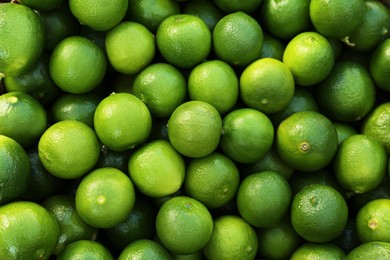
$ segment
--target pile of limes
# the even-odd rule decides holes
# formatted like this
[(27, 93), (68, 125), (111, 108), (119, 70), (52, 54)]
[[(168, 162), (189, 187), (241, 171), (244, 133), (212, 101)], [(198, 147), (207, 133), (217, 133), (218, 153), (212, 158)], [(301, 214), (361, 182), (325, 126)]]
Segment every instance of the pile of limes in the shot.
[(207, 259), (211, 260), (280, 259), (308, 260), (315, 259), (390, 259), (390, 0), (60, 0), (0, 0), (0, 259), (103, 259)]

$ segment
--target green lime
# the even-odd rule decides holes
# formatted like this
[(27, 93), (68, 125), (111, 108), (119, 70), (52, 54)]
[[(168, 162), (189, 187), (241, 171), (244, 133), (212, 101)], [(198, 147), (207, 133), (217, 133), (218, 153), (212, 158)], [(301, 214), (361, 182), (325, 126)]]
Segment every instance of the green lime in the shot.
[(292, 197), (291, 189), (286, 179), (278, 173), (271, 171), (263, 171), (257, 173), (251, 174), (242, 180), (238, 189), (236, 197), (237, 201), (237, 207), (240, 214), (248, 223), (256, 227), (263, 228), (271, 227), (276, 225), (287, 215)]
[(257, 235), (255, 230), (253, 227), (240, 217), (235, 215), (225, 215), (214, 219), (214, 225), (211, 238), (207, 244), (203, 249), (204, 254), (207, 259), (221, 260), (233, 258), (236, 259), (248, 260), (255, 259), (257, 254), (258, 244)]
[(45, 31), (43, 23), (38, 14), (32, 9), (24, 5), (15, 3), (2, 3), (0, 6), (0, 37), (2, 40), (0, 43), (0, 78), (7, 76), (14, 76), (23, 73), (31, 68), (38, 60), (44, 49), (44, 43)]
[(245, 104), (250, 107), (258, 110), (266, 114), (272, 114), (280, 111), (286, 108), (293, 98), (295, 88), (294, 77), (288, 66), (279, 60), (272, 58), (263, 58), (255, 61), (246, 67), (243, 71), (240, 77), (240, 97)]
[(95, 111), (94, 118), (94, 127), (97, 135), (102, 143), (110, 149), (114, 151), (122, 151), (134, 148), (135, 146), (143, 143), (149, 137), (152, 127), (152, 120), (150, 112), (145, 104), (140, 99), (133, 95), (128, 93), (114, 93), (104, 98), (98, 105)]
[(156, 140), (144, 145), (131, 154), (128, 164), (128, 170), (130, 177), (139, 191), (148, 196), (153, 197), (161, 197), (170, 195), (178, 191), (184, 182), (186, 168), (184, 160), (181, 154), (177, 152), (169, 142), (165, 140)]
[(19, 201), (9, 203), (0, 207), (0, 259), (27, 259), (36, 260), (49, 259), (55, 249), (60, 233), (59, 227), (55, 218), (42, 206), (36, 203), (27, 201)]
[(28, 155), (21, 145), (14, 140), (4, 135), (0, 135), (0, 183), (1, 187), (0, 192), (0, 205), (2, 205), (17, 199), (25, 192), (29, 185), (30, 179), (31, 166)]
[(65, 1), (63, 0), (17, 0), (17, 2), (23, 5), (25, 5), (33, 9), (41, 11), (49, 11), (57, 7), (63, 3)]
[(211, 215), (207, 208), (200, 202), (190, 197), (184, 196), (177, 196), (169, 199), (162, 205), (157, 214), (156, 221), (156, 229), (157, 235), (163, 246), (173, 253), (178, 254), (191, 254), (203, 248), (210, 240), (213, 230), (213, 220)]
[(298, 234), (308, 242), (321, 243), (326, 243), (338, 237), (343, 231), (346, 225), (348, 217), (348, 206), (343, 196), (335, 189), (329, 186), (321, 184), (313, 184), (305, 187), (294, 196), (291, 205), (291, 223)]
[(213, 2), (222, 10), (225, 12), (230, 13), (238, 11), (241, 11), (249, 13), (256, 10), (259, 7), (262, 2), (262, 0), (247, 0), (243, 1), (237, 0), (214, 0)]
[(74, 120), (64, 120), (50, 126), (42, 135), (39, 141), (38, 146), (39, 157), (44, 167), (54, 176), (65, 179), (74, 179), (83, 176), (94, 167), (99, 158), (100, 150), (100, 146), (99, 141), (94, 131), (84, 123)]
[(376, 259), (389, 260), (390, 258), (390, 243), (386, 242), (382, 242), (377, 241), (373, 242), (364, 243), (358, 246), (354, 249), (347, 255), (345, 259), (348, 260), (357, 260), (372, 259)]
[(141, 239), (135, 241), (131, 243), (122, 250), (117, 260), (140, 259), (146, 259), (171, 260), (172, 258), (171, 254), (159, 243), (153, 240), (147, 239)]
[(213, 152), (218, 146), (222, 131), (222, 120), (220, 115), (216, 108), (204, 101), (187, 101), (176, 108), (173, 112), (168, 121), (168, 136), (169, 140), (175, 149), (180, 153), (188, 157), (197, 158), (205, 156)]
[(5, 135), (13, 139), (26, 148), (32, 147), (38, 143), (39, 139), (46, 129), (48, 124), (47, 113), (42, 104), (36, 99), (28, 94), (21, 92), (9, 92), (0, 96), (0, 134)]
[(219, 20), (224, 16), (224, 12), (216, 5), (214, 1), (204, 0), (194, 0), (190, 1), (187, 1), (184, 5), (182, 9), (182, 13), (184, 13), (194, 15), (200, 17), (206, 24), (210, 30), (211, 31), (212, 31)]
[(212, 40), (211, 33), (205, 22), (197, 16), (188, 14), (175, 14), (177, 15), (172, 15), (164, 19), (157, 28), (156, 37), (157, 48), (165, 60), (175, 66), (182, 68), (191, 68), (203, 61), (209, 54), (211, 50), (211, 42)]
[(260, 58), (273, 58), (282, 61), (284, 49), (286, 44), (281, 40), (268, 33), (264, 32), (263, 35), (263, 43)]
[(323, 259), (335, 259), (340, 260), (345, 259), (346, 254), (345, 253), (342, 249), (335, 245), (330, 243), (322, 243), (324, 244), (306, 242), (294, 251), (294, 252), (291, 256), (290, 260), (300, 260)]
[(56, 259), (58, 260), (77, 259), (83, 259), (106, 260), (115, 260), (108, 248), (101, 243), (96, 241), (87, 240), (78, 240), (71, 243), (67, 245), (61, 253)]
[(378, 87), (386, 91), (390, 91), (390, 75), (389, 71), (390, 65), (390, 38), (382, 41), (373, 51), (370, 58), (369, 63), (369, 70), (371, 75)]
[(213, 50), (218, 58), (234, 66), (245, 66), (258, 59), (261, 55), (263, 42), (263, 31), (259, 23), (250, 15), (241, 11), (237, 11), (226, 15), (219, 20), (215, 26), (212, 33), (213, 45)]
[(75, 203), (77, 211), (81, 218), (88, 224), (94, 227), (101, 228), (110, 228), (126, 220), (134, 206), (135, 202), (135, 191), (133, 183), (126, 174), (115, 168), (106, 167), (104, 168), (95, 169), (84, 177), (77, 188), (75, 196)]

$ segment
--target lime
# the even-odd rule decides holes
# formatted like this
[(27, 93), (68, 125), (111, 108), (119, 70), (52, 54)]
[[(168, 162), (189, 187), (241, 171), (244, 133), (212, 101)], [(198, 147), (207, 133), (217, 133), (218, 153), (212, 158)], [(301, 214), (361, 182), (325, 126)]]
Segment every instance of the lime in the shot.
[(121, 252), (117, 260), (140, 259), (151, 259), (166, 260), (170, 260), (173, 258), (168, 251), (159, 243), (153, 240), (147, 239), (141, 239), (135, 241), (131, 243), (125, 248)]
[(338, 141), (339, 145), (347, 138), (350, 136), (358, 133), (355, 127), (354, 127), (350, 124), (347, 123), (333, 122), (334, 127), (335, 126), (337, 133), (338, 137)]
[(116, 71), (126, 74), (135, 74), (148, 65), (154, 57), (155, 53), (155, 41), (154, 36), (144, 25), (134, 22), (124, 21), (108, 32), (105, 41), (106, 52), (110, 63)]
[(214, 1), (204, 0), (194, 0), (190, 1), (187, 1), (184, 5), (182, 9), (182, 13), (184, 13), (194, 15), (200, 17), (206, 24), (210, 30), (211, 31), (212, 31), (219, 20), (224, 16), (224, 12), (216, 5)]
[(182, 68), (191, 68), (203, 61), (209, 54), (211, 50), (211, 33), (205, 22), (197, 16), (188, 14), (175, 14), (177, 15), (172, 15), (164, 19), (157, 28), (156, 39), (157, 46), (159, 51), (165, 60), (175, 66)]
[(271, 148), (274, 140), (274, 129), (271, 121), (265, 114), (257, 110), (250, 108), (240, 108), (232, 111), (223, 118), (222, 131), (221, 139), (219, 145), (223, 152), (233, 160), (240, 163), (253, 163), (263, 158)]
[(354, 249), (347, 255), (345, 259), (348, 260), (353, 260), (374, 259), (378, 259), (389, 260), (390, 258), (390, 243), (386, 242), (374, 241), (376, 242), (372, 242), (364, 243), (358, 246)]
[(38, 146), (39, 157), (44, 167), (54, 176), (65, 179), (74, 179), (82, 176), (92, 169), (98, 160), (100, 152), (100, 145), (97, 137), (94, 131), (84, 123), (74, 120), (65, 120), (51, 125), (42, 135), (39, 141)]
[(170, 195), (178, 191), (183, 184), (186, 168), (184, 160), (181, 154), (179, 154), (169, 142), (165, 140), (156, 140), (144, 145), (131, 154), (128, 164), (128, 170), (130, 177), (139, 191), (148, 196), (153, 197), (161, 197)]
[(348, 208), (346, 202), (341, 194), (333, 188), (329, 186), (321, 184), (313, 184), (305, 187), (294, 196), (291, 206), (291, 222), (296, 232), (308, 242), (323, 243), (329, 242), (339, 236), (343, 231), (346, 225), (348, 216)]
[[(227, 63), (220, 60), (209, 60), (198, 65), (192, 69), (188, 77), (188, 92), (190, 100), (199, 100), (204, 101), (214, 106), (218, 110), (220, 114), (225, 114), (233, 108), (238, 100), (239, 92), (239, 83), (237, 75), (231, 66)], [(220, 94), (224, 92), (224, 96)]]
[(88, 224), (94, 227), (101, 228), (110, 228), (126, 220), (134, 206), (135, 202), (135, 190), (132, 182), (126, 174), (115, 168), (106, 167), (95, 169), (84, 177), (77, 188), (75, 196), (75, 203), (77, 211), (81, 218)]
[(260, 58), (273, 58), (282, 61), (284, 49), (286, 44), (281, 40), (268, 33), (264, 32), (263, 35), (263, 43)]
[(49, 66), (51, 76), (56, 85), (66, 92), (77, 94), (86, 93), (97, 87), (103, 79), (105, 75), (107, 64), (105, 53), (95, 44), (88, 39), (82, 36), (77, 35), (67, 37), (57, 44), (51, 54)]
[(301, 86), (311, 86), (320, 82), (326, 78), (332, 70), (335, 60), (334, 50), (328, 39), (316, 32), (306, 31), (297, 35), (287, 43), (283, 56), (283, 62), (291, 71), (295, 79), (295, 83)]
[(33, 9), (41, 11), (49, 11), (57, 7), (65, 1), (63, 0), (48, 0), (50, 1), (42, 0), (17, 0), (18, 3), (25, 5)]
[(128, 0), (106, 0), (97, 2), (94, 0), (70, 0), (69, 4), (72, 14), (78, 19), (80, 23), (89, 27), (97, 31), (106, 31), (111, 29), (115, 26), (120, 23), (125, 16), (128, 6)]
[(340, 260), (345, 259), (345, 252), (337, 246), (333, 244), (329, 243), (317, 244), (319, 243), (312, 243), (308, 242), (306, 243), (305, 243), (295, 250), (290, 259), (293, 260), (300, 260), (323, 259), (338, 259)]
[(338, 143), (337, 136), (337, 132), (333, 124), (328, 118), (317, 112), (313, 111), (302, 111), (293, 114), (281, 122), (276, 133), (275, 146), (282, 160), (295, 169), (302, 171), (315, 171), (323, 168), (330, 163), (337, 151)]
[(264, 171), (248, 175), (240, 184), (237, 193), (237, 207), (240, 214), (248, 223), (256, 227), (265, 228), (274, 226), (280, 222), (287, 215), (292, 197), (292, 193), (289, 185), (286, 179), (278, 173), (271, 171)]
[(188, 157), (197, 158), (205, 156), (213, 152), (218, 146), (222, 130), (222, 120), (220, 115), (216, 108), (204, 101), (187, 101), (176, 108), (173, 112), (168, 121), (168, 136), (169, 140), (175, 149), (180, 153)]
[(390, 91), (390, 82), (389, 84), (390, 75), (389, 71), (390, 65), (390, 39), (385, 39), (374, 49), (371, 55), (369, 63), (369, 70), (371, 75), (378, 87), (387, 91)]
[(18, 201), (9, 203), (0, 207), (0, 259), (29, 259), (34, 260), (49, 259), (56, 247), (60, 232), (56, 219), (42, 206), (34, 202), (22, 201)]
[(375, 104), (376, 98), (375, 84), (368, 71), (364, 66), (356, 62), (342, 61), (338, 61), (334, 65), (332, 70), (326, 79), (320, 83), (315, 88), (315, 93), (317, 102), (322, 112), (330, 118), (339, 122), (349, 122), (358, 121), (368, 114)]
[(182, 72), (175, 67), (167, 63), (154, 63), (145, 68), (136, 75), (132, 84), (132, 93), (144, 102), (148, 108), (152, 116), (160, 118), (165, 118), (170, 116), (174, 109), (185, 101), (187, 97), (187, 87), (186, 80)]
[(190, 197), (184, 196), (177, 196), (169, 199), (162, 205), (157, 214), (156, 221), (156, 230), (158, 238), (167, 249), (173, 253), (178, 254), (191, 254), (203, 248), (207, 244), (211, 237), (213, 230), (213, 220), (211, 215), (207, 208), (200, 202)]
[(0, 37), (2, 40), (0, 44), (0, 78), (7, 76), (14, 76), (22, 73), (30, 69), (38, 60), (44, 49), (44, 44), (45, 30), (41, 19), (38, 14), (28, 7), (24, 5), (13, 3), (2, 3), (0, 6)]
[(39, 139), (47, 127), (48, 122), (46, 110), (40, 102), (28, 94), (21, 92), (9, 92), (0, 96), (0, 134), (5, 135), (13, 139), (26, 148), (32, 147), (37, 144)]
[(252, 17), (248, 14), (241, 11), (237, 11), (226, 15), (217, 22), (212, 33), (213, 45), (213, 50), (218, 58), (234, 66), (246, 66), (260, 57), (262, 49), (263, 39), (263, 31), (259, 23)]
[(207, 259), (213, 259), (217, 260), (228, 259), (239, 259), (246, 260), (255, 259), (258, 247), (258, 242), (255, 229), (239, 216), (233, 215), (225, 215), (214, 219), (214, 226), (211, 239), (203, 249), (203, 251)]
[(287, 65), (276, 59), (272, 58), (263, 58), (255, 61), (246, 67), (243, 71), (240, 77), (240, 97), (245, 104), (250, 107), (258, 110), (266, 114), (272, 114), (280, 111), (286, 108), (293, 98), (295, 88), (294, 77)]
[(377, 140), (369, 136), (361, 134), (355, 134), (344, 140), (341, 144), (335, 156), (333, 165), (334, 173), (339, 183), (347, 190), (357, 193), (364, 193), (377, 187), (383, 180), (387, 172), (387, 163), (388, 157), (384, 148)]
[(31, 166), (28, 155), (21, 145), (14, 140), (4, 135), (0, 135), (0, 187), (1, 185), (0, 194), (0, 205), (2, 205), (19, 198), (27, 189), (29, 185), (30, 179)]
[(119, 93), (115, 94), (112, 94), (104, 98), (98, 105), (95, 111), (94, 118), (94, 127), (97, 135), (102, 143), (110, 149), (114, 151), (122, 151), (134, 148), (135, 146), (143, 143), (148, 137), (151, 131), (152, 125), (152, 120), (151, 115), (147, 107), (140, 99), (133, 95), (128, 93)]
[(241, 11), (249, 13), (255, 10), (259, 7), (262, 2), (262, 0), (214, 0), (215, 4), (222, 10), (225, 12), (230, 13), (237, 11)]
[(67, 245), (61, 253), (56, 259), (58, 260), (77, 259), (84, 259), (105, 260), (114, 260), (114, 259), (110, 251), (101, 243), (96, 241), (86, 240), (77, 240)]
[(187, 165), (184, 184), (186, 193), (193, 198), (194, 198), (203, 203), (207, 208), (218, 208), (223, 206), (233, 199), (236, 194), (239, 185), (240, 179), (239, 171), (234, 162), (225, 155), (221, 153), (216, 152), (201, 158), (192, 159)]

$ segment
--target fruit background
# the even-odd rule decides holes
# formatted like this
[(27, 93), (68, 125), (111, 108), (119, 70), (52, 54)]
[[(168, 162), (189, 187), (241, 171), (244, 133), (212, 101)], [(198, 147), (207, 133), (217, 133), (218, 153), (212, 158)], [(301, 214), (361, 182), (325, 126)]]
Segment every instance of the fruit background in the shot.
[(0, 2), (0, 259), (390, 259), (390, 37), (390, 2), (386, 0), (149, 0), (14, 0)]

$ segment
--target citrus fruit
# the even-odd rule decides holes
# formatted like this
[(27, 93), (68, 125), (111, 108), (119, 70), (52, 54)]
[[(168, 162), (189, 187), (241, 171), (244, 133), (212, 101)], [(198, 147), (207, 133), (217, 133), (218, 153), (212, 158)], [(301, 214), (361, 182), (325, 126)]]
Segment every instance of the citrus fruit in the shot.
[(49, 68), (49, 64), (50, 56), (48, 53), (44, 52), (40, 57), (33, 67), (29, 70), (23, 73), (19, 74), (15, 76), (8, 76), (3, 79), (2, 83), (6, 92), (22, 92), (30, 95), (40, 102), (44, 107), (51, 105), (54, 101), (60, 94), (62, 92), (60, 88), (55, 84), (51, 78)]
[(97, 228), (92, 227), (84, 222), (81, 218), (77, 212), (75, 205), (74, 197), (67, 195), (54, 195), (44, 200), (41, 204), (44, 207), (53, 215), (57, 222), (59, 226), (60, 234), (58, 240), (57, 245), (53, 253), (55, 255), (60, 254), (67, 244), (71, 243), (71, 242), (83, 239), (91, 240), (95, 240), (98, 232)]
[(268, 33), (264, 32), (263, 35), (263, 43), (260, 58), (273, 58), (282, 61), (284, 49), (286, 44), (281, 40)]
[(362, 65), (356, 62), (340, 61), (335, 63), (332, 70), (326, 79), (315, 86), (315, 93), (317, 102), (322, 112), (329, 117), (329, 118), (339, 122), (349, 122), (358, 121), (368, 114), (374, 105), (376, 100), (375, 89), (375, 84), (366, 68)]
[(121, 22), (121, 21), (125, 16), (128, 6), (128, 0), (101, 1), (89, 0), (70, 0), (69, 4), (72, 14), (78, 19), (80, 23), (89, 27), (97, 31), (108, 31)]
[(57, 257), (56, 259), (60, 260), (73, 259), (84, 259), (105, 260), (112, 260), (114, 259), (111, 253), (106, 246), (101, 243), (96, 241), (87, 240), (78, 240), (71, 243), (67, 245)]
[(156, 229), (157, 235), (163, 246), (173, 253), (180, 254), (190, 254), (203, 248), (210, 239), (213, 231), (213, 220), (211, 215), (207, 208), (200, 202), (190, 197), (184, 196), (178, 196), (168, 199), (160, 208), (156, 217)]
[(288, 42), (283, 54), (283, 62), (291, 71), (295, 79), (295, 83), (301, 86), (311, 86), (320, 82), (326, 78), (332, 70), (335, 60), (334, 50), (328, 39), (316, 32), (306, 31), (297, 35)]
[(388, 154), (390, 151), (390, 136), (388, 135), (390, 124), (390, 102), (383, 102), (372, 109), (372, 111), (365, 117), (364, 121), (361, 126), (361, 133), (375, 138), (377, 140), (383, 145)]
[(123, 151), (133, 148), (137, 145), (142, 144), (148, 137), (151, 131), (152, 125), (152, 119), (149, 111), (147, 107), (140, 99), (133, 95), (128, 93), (119, 93), (115, 94), (112, 94), (104, 98), (98, 105), (95, 111), (94, 118), (94, 125), (95, 131), (101, 142), (110, 149), (114, 151)]
[(186, 169), (184, 160), (181, 154), (177, 152), (169, 142), (165, 140), (155, 140), (147, 144), (146, 144), (134, 151), (130, 157), (128, 164), (128, 170), (130, 177), (139, 191), (148, 196), (153, 197), (163, 197), (177, 192), (183, 183)]
[(334, 173), (339, 183), (347, 190), (357, 193), (363, 193), (373, 189), (379, 185), (383, 180), (387, 172), (387, 163), (388, 157), (384, 148), (377, 140), (369, 136), (361, 134), (356, 134), (345, 139), (339, 148), (335, 156), (333, 165)]
[(210, 30), (211, 31), (213, 30), (217, 22), (224, 16), (224, 12), (213, 2), (215, 1), (203, 0), (194, 0), (192, 1), (187, 1), (182, 8), (182, 13), (184, 13), (194, 15), (200, 17), (206, 24)]
[(327, 37), (341, 39), (348, 37), (363, 21), (366, 8), (364, 0), (358, 0), (353, 2), (342, 0), (331, 1), (325, 0), (315, 0), (310, 2), (310, 18), (316, 30), (323, 35)]
[(348, 260), (355, 260), (372, 259), (376, 259), (380, 258), (381, 259), (386, 260), (390, 259), (390, 252), (389, 254), (390, 247), (390, 243), (386, 242), (382, 242), (377, 241), (373, 242), (363, 243), (355, 248), (347, 255), (345, 259)]
[(295, 169), (302, 171), (315, 171), (321, 169), (329, 164), (336, 153), (338, 145), (337, 132), (333, 124), (328, 118), (317, 112), (313, 111), (302, 111), (293, 114), (281, 122), (276, 131), (275, 146), (282, 160)]
[(186, 193), (193, 198), (194, 198), (203, 203), (207, 208), (218, 208), (228, 203), (235, 195), (239, 185), (240, 179), (239, 171), (235, 163), (222, 153), (215, 152), (207, 156), (200, 158), (192, 159), (187, 165), (184, 184)]
[[(190, 100), (199, 100), (204, 101), (214, 106), (218, 110), (220, 114), (225, 114), (235, 106), (239, 95), (239, 84), (237, 75), (231, 66), (227, 63), (220, 60), (209, 60), (198, 65), (192, 69), (188, 77), (188, 93)], [(224, 92), (224, 96), (220, 94)]]
[(0, 37), (2, 40), (0, 44), (0, 78), (7, 76), (14, 76), (22, 73), (30, 69), (38, 60), (44, 49), (44, 39), (45, 35), (44, 26), (39, 15), (30, 8), (24, 5), (13, 3), (2, 3), (0, 6)]
[(127, 172), (128, 170), (128, 163), (130, 156), (132, 152), (131, 150), (127, 150), (118, 152), (110, 150), (110, 149), (103, 145), (102, 145), (99, 159), (95, 167), (96, 168), (111, 167), (116, 168), (122, 171), (123, 172)]
[(82, 219), (88, 224), (94, 227), (101, 228), (110, 228), (126, 220), (134, 206), (135, 202), (135, 190), (132, 182), (126, 174), (115, 168), (108, 167), (95, 169), (84, 177), (77, 188), (75, 196), (75, 202), (77, 211)]
[(293, 74), (287, 66), (279, 60), (272, 58), (263, 58), (255, 61), (246, 67), (243, 71), (240, 77), (240, 97), (245, 104), (250, 107), (258, 110), (266, 114), (270, 114), (278, 112), (284, 109), (291, 101), (293, 97), (295, 87)]
[(342, 233), (348, 218), (348, 207), (344, 198), (337, 190), (329, 186), (321, 184), (313, 184), (305, 187), (294, 196), (291, 205), (291, 223), (298, 234), (308, 242), (321, 243), (326, 243), (336, 238)]
[(99, 158), (100, 150), (100, 146), (99, 141), (94, 131), (84, 123), (74, 120), (65, 120), (51, 125), (42, 135), (38, 144), (38, 153), (43, 166), (54, 176), (65, 179), (74, 179), (82, 176), (94, 167)]
[(172, 259), (171, 254), (159, 243), (153, 240), (147, 239), (141, 239), (135, 241), (131, 243), (125, 248), (121, 252), (117, 260), (140, 259), (151, 259), (168, 260)]
[(223, 119), (222, 130), (222, 134), (219, 145), (223, 152), (233, 160), (240, 163), (253, 163), (263, 158), (271, 148), (274, 140), (274, 128), (269, 118), (263, 113), (257, 110), (250, 108), (240, 108), (228, 113)]
[(203, 251), (207, 259), (212, 259), (219, 260), (232, 258), (233, 259), (239, 259), (246, 260), (255, 259), (256, 253), (257, 255), (258, 243), (257, 236), (254, 228), (241, 218), (235, 215), (225, 215), (214, 219), (214, 226), (211, 239), (203, 249)]
[(260, 7), (260, 20), (265, 29), (274, 36), (280, 39), (291, 39), (298, 34), (305, 31), (309, 30), (311, 26), (311, 22), (309, 12), (310, 0), (292, 0), (288, 1), (268, 0), (264, 0)]
[(100, 97), (93, 93), (79, 94), (63, 93), (56, 99), (52, 105), (50, 110), (51, 120), (54, 123), (61, 121), (68, 120), (76, 120), (86, 124), (87, 125), (92, 128), (94, 127), (93, 119), (95, 110), (101, 99)]
[(128, 245), (133, 242), (140, 239), (150, 239), (154, 237), (155, 231), (155, 219), (157, 212), (154, 206), (149, 199), (141, 196), (137, 196), (134, 207), (128, 216), (126, 220), (118, 224), (111, 228), (106, 229), (105, 228), (103, 232), (107, 235), (108, 238), (117, 249), (122, 250)]
[(97, 87), (103, 79), (106, 71), (107, 63), (104, 52), (99, 47), (83, 36), (76, 35), (67, 37), (57, 44), (51, 54), (49, 66), (51, 76), (56, 85), (64, 91), (67, 92), (77, 94), (87, 93)]
[(176, 14), (168, 17), (163, 20), (158, 27), (156, 33), (156, 39), (157, 47), (163, 58), (171, 64), (180, 68), (191, 68), (203, 61), (209, 54), (211, 50), (211, 33), (205, 22), (197, 16), (188, 14)]
[(285, 119), (291, 115), (297, 112), (304, 111), (314, 111), (319, 112), (317, 101), (312, 93), (308, 90), (302, 87), (296, 87), (292, 98), (289, 104), (282, 110), (278, 112), (271, 114), (270, 118), (274, 125), (277, 126)]
[(0, 207), (0, 259), (30, 259), (34, 260), (43, 259), (49, 259), (55, 249), (60, 232), (59, 227), (54, 217), (43, 207), (37, 203), (26, 201), (19, 201), (9, 203)]
[[(44, 167), (41, 162), (39, 158), (38, 150), (37, 146), (27, 149), (27, 154), (29, 158), (30, 162), (31, 169), (30, 174), (30, 180), (27, 187), (26, 191), (22, 194), (21, 198), (30, 201), (39, 202), (62, 191), (65, 185), (65, 180), (56, 177), (48, 172)], [(22, 182), (18, 180), (18, 187), (23, 187)], [(16, 179), (16, 175), (14, 172), (13, 178)], [(15, 187), (12, 188), (15, 190)]]
[(36, 145), (40, 137), (47, 127), (48, 122), (46, 110), (38, 100), (28, 94), (21, 92), (9, 92), (0, 96), (0, 134), (5, 135), (13, 139), (26, 148)]
[(167, 63), (154, 63), (145, 68), (136, 75), (132, 84), (132, 93), (139, 98), (146, 104), (152, 116), (160, 118), (165, 118), (170, 116), (174, 109), (185, 101), (187, 97), (187, 87), (186, 80), (182, 72), (173, 66)]
[(33, 9), (41, 11), (49, 11), (57, 7), (65, 1), (63, 0), (52, 0), (48, 1), (40, 0), (18, 0), (17, 2), (21, 4), (25, 5)]
[(264, 171), (248, 175), (240, 184), (237, 193), (237, 207), (242, 218), (255, 227), (264, 228), (271, 227), (277, 224), (287, 215), (292, 197), (291, 189), (286, 179), (278, 173), (271, 171)]
[(294, 173), (294, 169), (285, 163), (280, 157), (273, 145), (263, 158), (251, 164), (240, 165), (240, 175), (243, 176), (262, 171), (266, 171), (268, 170), (276, 172), (280, 174), (288, 180), (292, 177)]
[(214, 0), (213, 2), (222, 10), (225, 12), (230, 13), (238, 11), (241, 11), (249, 13), (255, 10), (259, 7), (262, 2), (262, 0), (245, 0), (241, 1), (237, 0)]
[(373, 51), (369, 63), (369, 70), (371, 75), (378, 87), (387, 91), (390, 91), (390, 75), (389, 71), (390, 65), (390, 38), (383, 40)]
[(1, 186), (0, 193), (0, 206), (18, 198), (25, 192), (29, 185), (30, 178), (31, 166), (28, 155), (21, 145), (14, 140), (4, 135), (0, 135), (0, 182)]
[[(70, 10), (68, 3), (68, 1), (61, 0), (62, 3), (56, 7), (48, 11), (39, 11), (38, 13), (42, 20), (43, 24), (45, 28), (45, 41), (44, 46), (45, 50), (52, 51), (59, 42), (69, 36), (79, 34), (81, 26), (77, 19), (73, 15)], [(34, 0), (30, 2), (35, 2)]]
[(226, 15), (217, 22), (212, 33), (212, 43), (214, 52), (217, 57), (218, 58), (234, 66), (246, 66), (260, 57), (262, 49), (263, 39), (263, 31), (259, 23), (252, 17), (248, 14), (241, 11), (237, 11)]
[(204, 260), (205, 258), (202, 250), (199, 250), (191, 254), (184, 254), (186, 255), (180, 254), (172, 254), (174, 259), (177, 260)]
[(302, 239), (296, 232), (289, 221), (282, 221), (273, 227), (258, 229), (257, 231), (259, 244), (258, 251), (258, 255), (267, 259), (288, 259), (292, 254), (302, 243)]
[(188, 157), (197, 158), (205, 156), (213, 152), (218, 146), (222, 130), (222, 120), (220, 115), (216, 108), (204, 101), (187, 101), (176, 108), (171, 115), (168, 121), (168, 136), (169, 140), (175, 149), (180, 153)]
[(124, 21), (108, 32), (105, 41), (106, 52), (110, 63), (116, 71), (126, 74), (135, 74), (148, 65), (154, 57), (155, 53), (155, 40), (153, 35), (144, 25), (134, 22)]
[(330, 243), (326, 243), (322, 244), (314, 243), (306, 242), (308, 243), (305, 243), (295, 250), (290, 259), (293, 260), (298, 260), (321, 259), (344, 259), (346, 255), (344, 251), (335, 245)]
[(348, 46), (349, 46), (358, 51), (366, 52), (371, 51), (383, 40), (389, 37), (390, 33), (390, 11), (384, 4), (379, 1), (367, 0), (369, 1), (364, 1), (366, 8), (362, 22), (350, 35), (346, 42)]
[(390, 199), (386, 198), (381, 199), (376, 199), (369, 202), (360, 209), (356, 217), (356, 227), (357, 233), (359, 240), (363, 243), (378, 241), (385, 242), (390, 242), (390, 236), (388, 231), (390, 224), (386, 217), (390, 212)]
[[(80, 29), (79, 35), (84, 37), (88, 39), (93, 43), (95, 44), (104, 51), (105, 51), (105, 39), (108, 32), (109, 31), (97, 31), (85, 25), (82, 25)], [(108, 65), (109, 70), (113, 69), (112, 68), (109, 63)]]
[(180, 6), (178, 2), (174, 0), (162, 0), (158, 1), (150, 0), (129, 0), (127, 12), (125, 18), (131, 21), (137, 22), (145, 26), (149, 30), (154, 33), (155, 33), (159, 24), (166, 18), (172, 15), (180, 14)]

